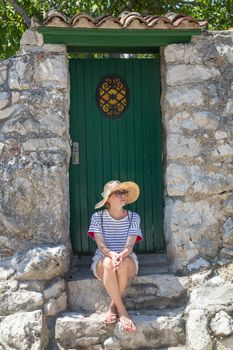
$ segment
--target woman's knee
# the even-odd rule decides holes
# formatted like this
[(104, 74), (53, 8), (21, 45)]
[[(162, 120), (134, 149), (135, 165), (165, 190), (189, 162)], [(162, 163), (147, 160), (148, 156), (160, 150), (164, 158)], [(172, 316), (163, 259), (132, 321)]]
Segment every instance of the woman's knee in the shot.
[(108, 257), (105, 257), (102, 262), (102, 265), (105, 270), (112, 271), (114, 270), (113, 266), (112, 259)]
[(119, 273), (127, 272), (129, 268), (130, 264), (130, 258), (127, 257), (123, 259), (122, 262), (119, 267), (118, 270)]
[(129, 278), (136, 274), (136, 267), (134, 262), (131, 258), (127, 257), (124, 259), (123, 259), (122, 263), (119, 268), (118, 271), (119, 274), (127, 274)]

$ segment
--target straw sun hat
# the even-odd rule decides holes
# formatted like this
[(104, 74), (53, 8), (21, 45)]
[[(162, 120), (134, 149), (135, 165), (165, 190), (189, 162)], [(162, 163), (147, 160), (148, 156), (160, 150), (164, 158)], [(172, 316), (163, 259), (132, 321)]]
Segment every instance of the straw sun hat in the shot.
[(138, 185), (136, 183), (129, 181), (125, 182), (121, 182), (117, 180), (112, 180), (105, 184), (104, 189), (101, 195), (102, 195), (103, 199), (95, 205), (95, 209), (102, 207), (107, 201), (109, 196), (114, 192), (124, 190), (128, 191), (128, 194), (126, 198), (126, 204), (128, 204), (132, 203), (137, 200), (138, 197), (140, 192)]

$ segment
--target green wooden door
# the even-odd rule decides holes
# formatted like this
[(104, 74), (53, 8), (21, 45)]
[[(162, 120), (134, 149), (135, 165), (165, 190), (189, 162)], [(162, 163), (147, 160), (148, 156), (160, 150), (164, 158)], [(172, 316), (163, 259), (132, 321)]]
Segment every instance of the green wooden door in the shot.
[[(71, 238), (74, 253), (91, 254), (95, 249), (95, 244), (86, 234), (89, 224), (91, 215), (94, 211), (94, 206), (101, 198), (100, 194), (104, 184), (110, 180), (118, 179), (122, 181), (133, 180), (139, 185), (141, 193), (137, 202), (128, 207), (138, 212), (141, 218), (144, 240), (137, 246), (136, 251), (143, 253), (164, 250), (163, 223), (162, 155), (161, 138), (160, 101), (160, 78), (159, 59), (70, 59), (71, 92), (70, 121), (70, 133), (72, 141), (79, 143), (79, 164), (70, 164), (70, 192), (71, 214)], [(121, 77), (128, 87), (128, 108), (122, 116), (117, 119), (105, 117), (97, 106), (96, 91), (100, 81), (109, 74), (116, 74)]]

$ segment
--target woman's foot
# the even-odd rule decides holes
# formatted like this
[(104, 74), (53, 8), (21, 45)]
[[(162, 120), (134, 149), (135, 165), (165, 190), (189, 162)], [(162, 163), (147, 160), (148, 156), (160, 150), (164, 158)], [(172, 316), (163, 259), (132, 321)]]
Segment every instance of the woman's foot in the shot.
[(123, 303), (118, 309), (119, 323), (120, 330), (126, 331), (132, 333), (136, 331), (136, 326), (132, 320), (130, 319), (127, 311)]
[(119, 319), (120, 327), (121, 330), (131, 332), (129, 333), (134, 333), (136, 331), (136, 327), (134, 323), (130, 318), (125, 316), (121, 316)]
[(107, 312), (103, 320), (103, 323), (108, 324), (113, 324), (117, 322), (118, 318), (117, 310), (116, 306), (112, 303), (111, 303)]

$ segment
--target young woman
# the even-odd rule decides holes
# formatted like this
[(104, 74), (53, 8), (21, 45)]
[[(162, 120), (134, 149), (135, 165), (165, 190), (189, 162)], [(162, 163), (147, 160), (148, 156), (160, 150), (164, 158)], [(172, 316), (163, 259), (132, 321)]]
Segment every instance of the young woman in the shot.
[(132, 319), (130, 319), (122, 300), (122, 296), (129, 281), (138, 272), (138, 261), (133, 249), (135, 242), (142, 240), (142, 236), (140, 226), (140, 218), (138, 214), (123, 208), (126, 204), (132, 203), (137, 200), (139, 193), (139, 188), (137, 184), (133, 182), (110, 181), (104, 186), (104, 190), (102, 194), (103, 200), (96, 204), (95, 208), (100, 208), (105, 205), (107, 209), (93, 213), (90, 226), (88, 233), (96, 242), (98, 247), (93, 258), (91, 269), (96, 277), (102, 281), (108, 293), (111, 298), (111, 302), (105, 318), (103, 321), (107, 324), (114, 323), (119, 320), (121, 328), (129, 332), (136, 332), (136, 327)]

